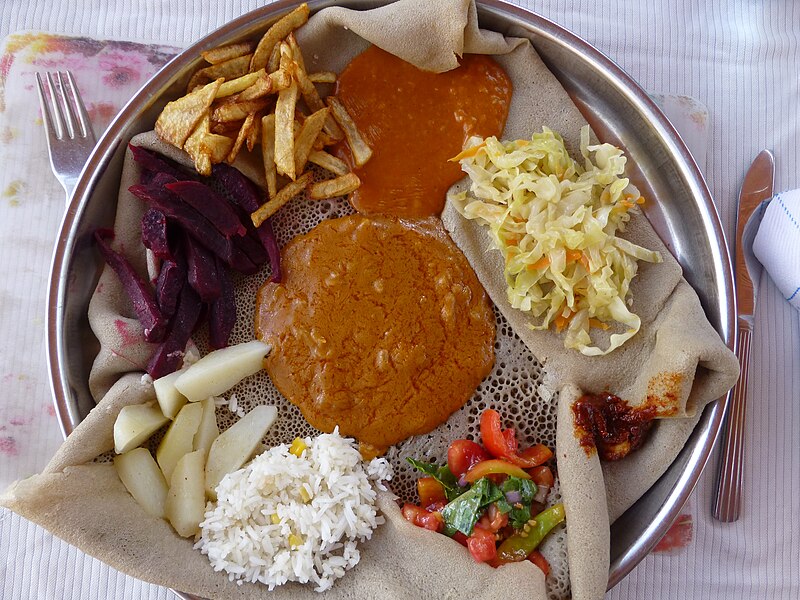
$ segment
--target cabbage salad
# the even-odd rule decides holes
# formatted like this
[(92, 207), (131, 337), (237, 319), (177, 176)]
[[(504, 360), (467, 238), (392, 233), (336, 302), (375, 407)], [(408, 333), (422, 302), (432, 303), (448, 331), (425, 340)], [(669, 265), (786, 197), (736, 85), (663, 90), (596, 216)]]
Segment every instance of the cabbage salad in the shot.
[[(530, 139), (502, 142), (494, 138), (470, 137), (464, 151), (452, 159), (459, 162), (471, 181), (469, 192), (451, 193), (449, 198), (464, 217), (487, 225), (494, 246), (502, 252), (509, 301), (513, 307), (531, 314), (530, 328), (538, 330), (548, 329), (552, 325), (559, 331), (566, 330), (564, 345), (589, 356), (605, 355), (622, 345), (640, 329), (640, 318), (629, 310), (629, 285), (637, 271), (637, 260), (657, 263), (662, 261), (661, 255), (619, 237), (635, 208), (644, 201), (637, 188), (624, 177), (626, 158), (620, 149), (610, 144), (590, 145), (588, 125), (581, 129), (582, 165), (570, 157), (560, 135), (545, 127)], [(603, 330), (609, 330), (607, 348), (601, 349), (592, 335)]]

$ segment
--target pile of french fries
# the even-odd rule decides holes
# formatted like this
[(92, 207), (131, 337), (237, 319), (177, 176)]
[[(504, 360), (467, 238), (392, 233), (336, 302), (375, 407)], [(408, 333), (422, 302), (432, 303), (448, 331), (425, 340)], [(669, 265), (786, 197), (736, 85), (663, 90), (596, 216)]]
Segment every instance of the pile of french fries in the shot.
[[(186, 95), (166, 105), (156, 122), (155, 130), (161, 139), (187, 152), (201, 175), (210, 176), (213, 163), (233, 163), (244, 146), (251, 152), (259, 143), (264, 166), (268, 200), (250, 215), (256, 228), (295, 196), (306, 190), (309, 198), (319, 200), (346, 195), (360, 187), (360, 180), (344, 162), (324, 149), (344, 140), (349, 147), (355, 164), (359, 168), (371, 158), (372, 151), (343, 105), (334, 95), (322, 100), (315, 83), (335, 83), (337, 74), (330, 72), (308, 73), (293, 32), (307, 22), (310, 10), (303, 4), (272, 25), (257, 44), (242, 42), (220, 47), (201, 53), (209, 66), (199, 69), (189, 80)], [(314, 183), (310, 167), (312, 163), (331, 173), (332, 178)]]

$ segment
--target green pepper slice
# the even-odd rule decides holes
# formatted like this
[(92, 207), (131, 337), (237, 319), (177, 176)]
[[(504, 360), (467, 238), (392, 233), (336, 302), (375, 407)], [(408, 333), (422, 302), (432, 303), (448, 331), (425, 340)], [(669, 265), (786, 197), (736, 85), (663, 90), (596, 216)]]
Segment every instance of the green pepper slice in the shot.
[(559, 503), (552, 506), (543, 511), (526, 524), (522, 530), (515, 533), (502, 542), (497, 551), (497, 563), (516, 562), (524, 560), (535, 550), (545, 537), (554, 527), (565, 520), (565, 512), (563, 504)]

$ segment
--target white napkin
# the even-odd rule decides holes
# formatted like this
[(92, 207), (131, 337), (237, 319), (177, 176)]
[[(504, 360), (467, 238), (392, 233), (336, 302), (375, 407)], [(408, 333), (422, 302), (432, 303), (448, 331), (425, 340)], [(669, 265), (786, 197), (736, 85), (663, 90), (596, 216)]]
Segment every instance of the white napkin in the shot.
[(760, 218), (760, 224), (753, 240), (753, 253), (769, 274), (787, 301), (800, 311), (800, 189), (778, 193), (768, 202), (762, 203), (754, 213), (748, 225), (749, 226)]

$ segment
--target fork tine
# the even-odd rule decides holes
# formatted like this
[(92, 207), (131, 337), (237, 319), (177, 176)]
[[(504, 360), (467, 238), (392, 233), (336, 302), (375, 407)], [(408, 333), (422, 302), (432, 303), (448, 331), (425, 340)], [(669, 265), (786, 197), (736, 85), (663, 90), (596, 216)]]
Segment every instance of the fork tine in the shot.
[(75, 139), (76, 135), (75, 130), (75, 123), (76, 121), (73, 109), (69, 100), (66, 87), (61, 72), (57, 71), (55, 74), (58, 85), (58, 92), (53, 96), (57, 96), (58, 102), (62, 117), (63, 117), (66, 125), (66, 131), (70, 139)]
[(36, 74), (37, 86), (43, 118), (46, 130), (49, 137), (60, 137), (60, 131), (58, 131), (52, 118), (52, 112), (48, 102), (49, 95), (44, 86), (41, 75), (37, 72)]
[(56, 89), (52, 78), (49, 72), (45, 74), (48, 83), (50, 104), (51, 104), (51, 115), (56, 127), (57, 138), (61, 140), (64, 136), (64, 127), (63, 116), (61, 110), (60, 105), (56, 96)]
[(66, 71), (66, 76), (69, 86), (73, 103), (76, 109), (78, 121), (80, 123), (82, 136), (94, 139), (94, 133), (85, 106), (79, 93), (72, 74), (70, 71)]

